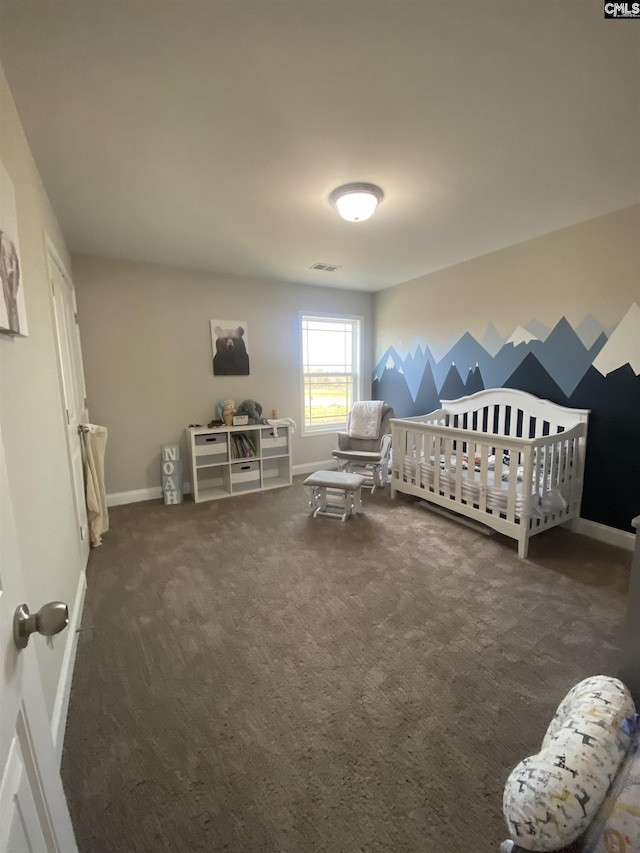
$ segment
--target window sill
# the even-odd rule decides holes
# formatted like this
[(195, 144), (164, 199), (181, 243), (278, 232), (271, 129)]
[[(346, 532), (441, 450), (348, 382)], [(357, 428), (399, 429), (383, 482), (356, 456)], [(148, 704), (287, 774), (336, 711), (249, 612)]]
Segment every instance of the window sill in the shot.
[(342, 431), (343, 433), (346, 429), (346, 423), (341, 423), (322, 428), (312, 429), (306, 428), (303, 426), (301, 430), (301, 437), (309, 437), (329, 435), (334, 435)]

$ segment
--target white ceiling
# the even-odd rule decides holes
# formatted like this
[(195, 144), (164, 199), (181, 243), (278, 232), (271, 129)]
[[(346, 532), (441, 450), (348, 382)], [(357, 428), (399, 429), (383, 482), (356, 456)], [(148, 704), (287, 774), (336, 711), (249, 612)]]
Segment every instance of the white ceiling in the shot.
[[(216, 271), (373, 291), (637, 202), (640, 196), (640, 20), (603, 20), (602, 0), (174, 0), (16, 0), (0, 3), (0, 57), (39, 170), (71, 250)], [(327, 201), (331, 189), (348, 181), (369, 181), (381, 185), (386, 197), (371, 221), (344, 223)], [(315, 262), (341, 265), (335, 274), (309, 270)]]

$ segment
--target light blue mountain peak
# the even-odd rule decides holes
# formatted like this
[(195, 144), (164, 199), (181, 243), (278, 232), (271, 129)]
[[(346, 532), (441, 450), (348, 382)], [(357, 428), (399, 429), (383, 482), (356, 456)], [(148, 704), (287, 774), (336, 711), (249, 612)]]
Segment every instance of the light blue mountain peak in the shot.
[(489, 322), (482, 339), (481, 343), (484, 348), (491, 356), (495, 356), (505, 342), (504, 338), (498, 331), (493, 323)]
[(551, 331), (551, 327), (550, 327), (535, 318), (524, 324), (524, 328), (533, 334), (535, 338), (539, 339), (541, 341), (545, 341)]
[(576, 333), (586, 348), (590, 349), (603, 331), (605, 330), (603, 325), (599, 320), (589, 313), (575, 329)]

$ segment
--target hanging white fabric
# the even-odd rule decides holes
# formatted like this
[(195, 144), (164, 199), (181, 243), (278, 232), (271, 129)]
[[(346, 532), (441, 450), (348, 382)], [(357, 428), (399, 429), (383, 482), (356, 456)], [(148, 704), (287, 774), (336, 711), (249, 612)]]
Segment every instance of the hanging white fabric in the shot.
[(108, 531), (109, 524), (104, 475), (104, 461), (108, 432), (105, 427), (92, 424), (85, 424), (80, 427), (84, 453), (85, 493), (91, 545), (96, 548), (102, 544), (102, 534)]

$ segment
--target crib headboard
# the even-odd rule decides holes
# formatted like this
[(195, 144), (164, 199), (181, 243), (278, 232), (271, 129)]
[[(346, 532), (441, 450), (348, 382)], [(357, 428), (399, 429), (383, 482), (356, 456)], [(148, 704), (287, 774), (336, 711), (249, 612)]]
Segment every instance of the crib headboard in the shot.
[(484, 390), (459, 399), (442, 401), (442, 410), (429, 416), (440, 415), (448, 426), (520, 438), (537, 438), (565, 431), (581, 423), (585, 425), (585, 434), (590, 411), (565, 407), (516, 389), (504, 388)]

